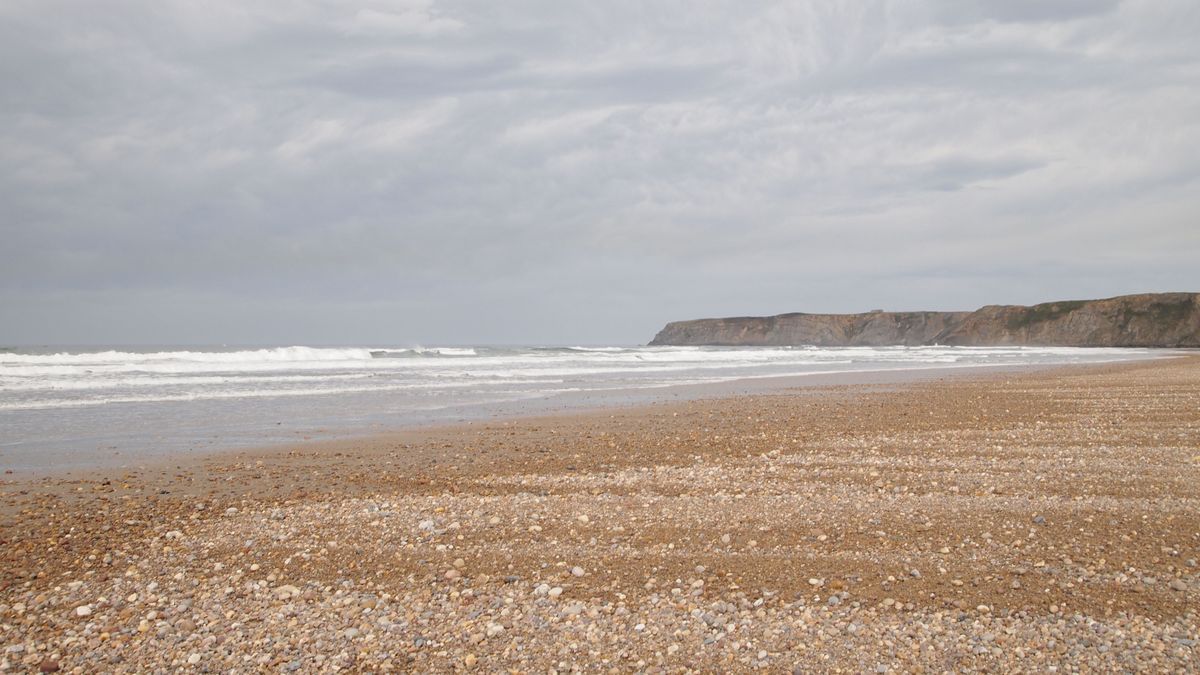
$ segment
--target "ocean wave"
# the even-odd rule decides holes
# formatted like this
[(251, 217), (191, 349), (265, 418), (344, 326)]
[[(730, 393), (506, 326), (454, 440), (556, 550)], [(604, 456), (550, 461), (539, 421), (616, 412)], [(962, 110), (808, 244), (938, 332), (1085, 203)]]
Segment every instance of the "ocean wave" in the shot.
[(478, 352), (473, 348), (447, 347), (412, 347), (414, 348), (384, 349), (377, 349), (369, 351), (372, 357), (381, 359), (396, 358), (407, 358), (427, 356), (445, 356), (454, 357), (477, 356)]
[(592, 347), (574, 346), (565, 348), (564, 349), (571, 351), (587, 353), (619, 353), (629, 351), (630, 348), (624, 347)]
[(360, 373), (305, 375), (244, 375), (184, 376), (96, 377), (87, 379), (62, 377), (6, 377), (0, 374), (0, 391), (55, 391), (194, 386), (261, 384), (287, 385), (301, 383), (357, 380), (374, 377), (372, 373)]
[(469, 390), (481, 393), (488, 393), (488, 387), (522, 384), (545, 385), (546, 380), (526, 380), (498, 379), (494, 380), (480, 380), (384, 384), (373, 386), (352, 386), (281, 389), (277, 388), (261, 389), (204, 390), (188, 392), (165, 392), (154, 394), (115, 394), (85, 398), (25, 398), (8, 401), (0, 401), (0, 412), (47, 409), (91, 407), (110, 404), (187, 402), (212, 400), (281, 398), (395, 392), (401, 391), (430, 392), (441, 390)]
[(221, 364), (234, 364), (252, 362), (279, 362), (290, 363), (320, 361), (357, 361), (372, 359), (370, 350), (357, 348), (317, 348), (298, 346), (233, 351), (190, 351), (139, 352), (113, 351), (42, 354), (0, 353), (0, 366), (13, 365), (90, 365), (151, 363), (158, 362), (191, 362)]
[[(866, 370), (939, 366), (1072, 362), (1145, 355), (1145, 350), (1006, 347), (990, 348), (936, 347), (857, 347), (835, 348), (795, 347), (726, 348), (694, 347), (455, 347), (325, 348), (296, 346), (250, 350), (107, 351), (44, 353), (0, 352), (0, 410), (89, 406), (112, 403), (373, 392), (437, 390), (443, 386), (484, 389), (498, 384), (528, 386), (529, 390), (551, 394), (565, 383), (582, 388), (664, 386), (692, 381), (784, 376), (848, 368)], [(395, 396), (388, 405), (408, 405), (408, 398), (401, 404)]]

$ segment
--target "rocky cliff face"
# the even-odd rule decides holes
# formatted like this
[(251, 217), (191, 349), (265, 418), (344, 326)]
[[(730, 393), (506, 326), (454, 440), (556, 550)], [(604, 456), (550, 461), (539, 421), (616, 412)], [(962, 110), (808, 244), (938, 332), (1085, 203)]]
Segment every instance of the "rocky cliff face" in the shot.
[(1200, 293), (1165, 293), (1135, 295), (1099, 300), (1053, 302), (1030, 306), (987, 306), (973, 312), (874, 312), (863, 314), (786, 314), (768, 317), (742, 317), (671, 322), (649, 343), (653, 345), (711, 345), (758, 346), (807, 345), (825, 346), (948, 345), (976, 346), (1012, 345), (1111, 347), (1200, 347)]

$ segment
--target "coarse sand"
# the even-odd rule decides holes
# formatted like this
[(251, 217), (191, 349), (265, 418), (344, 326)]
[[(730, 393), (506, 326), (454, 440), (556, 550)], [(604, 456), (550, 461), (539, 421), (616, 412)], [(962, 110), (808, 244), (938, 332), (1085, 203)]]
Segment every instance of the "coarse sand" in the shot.
[(1200, 537), (1200, 356), (1019, 373), (983, 373), (896, 386), (835, 386), (513, 420), (167, 461), (145, 467), (33, 478), (5, 474), (0, 501), (0, 670), (8, 672), (658, 672), (1197, 671)]

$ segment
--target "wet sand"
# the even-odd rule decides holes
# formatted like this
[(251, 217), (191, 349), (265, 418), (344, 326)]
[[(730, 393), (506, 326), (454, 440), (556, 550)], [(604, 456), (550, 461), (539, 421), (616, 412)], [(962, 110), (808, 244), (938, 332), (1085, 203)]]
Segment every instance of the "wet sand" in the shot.
[[(351, 398), (319, 397), (330, 405), (346, 406), (341, 410), (328, 411), (317, 407), (301, 408), (305, 417), (282, 422), (279, 411), (257, 408), (251, 399), (243, 403), (256, 411), (232, 427), (221, 420), (205, 418), (145, 408), (141, 417), (118, 404), (114, 415), (127, 420), (127, 433), (93, 435), (89, 428), (60, 433), (47, 421), (41, 421), (25, 434), (38, 436), (37, 426), (45, 438), (13, 443), (0, 435), (0, 471), (10, 470), (20, 478), (94, 471), (98, 468), (146, 468), (192, 461), (196, 458), (247, 450), (252, 452), (304, 442), (351, 440), (377, 446), (382, 435), (403, 431), (408, 439), (426, 429), (494, 420), (580, 413), (674, 401), (723, 397), (852, 384), (901, 384), (932, 379), (970, 377), (973, 373), (1022, 372), (1053, 367), (1046, 365), (971, 365), (816, 372), (794, 375), (772, 375), (710, 382), (644, 387), (569, 390), (517, 400), (451, 405), (443, 408), (407, 410), (397, 409), (386, 415), (363, 415)], [(1170, 350), (1159, 350), (1151, 359), (1171, 354)], [(111, 431), (111, 420), (99, 425)], [(1149, 358), (1137, 353), (1129, 359)], [(220, 417), (219, 409), (210, 414)]]
[(362, 439), (315, 443), (32, 480), (5, 475), (0, 543), (0, 667), (13, 671), (142, 672), (164, 670), (279, 672), (382, 671), (767, 671), (1060, 670), (1196, 670), (1200, 539), (1200, 356), (1169, 360), (871, 385), (842, 385), (472, 424)]

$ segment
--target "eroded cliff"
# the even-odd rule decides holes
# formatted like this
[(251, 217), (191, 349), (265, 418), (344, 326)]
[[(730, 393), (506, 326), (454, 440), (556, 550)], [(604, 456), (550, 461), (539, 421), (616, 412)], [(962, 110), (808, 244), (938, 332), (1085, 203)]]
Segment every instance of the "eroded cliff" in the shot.
[(1200, 293), (1163, 293), (1122, 296), (1110, 299), (1054, 302), (1031, 306), (991, 305), (972, 312), (873, 312), (861, 314), (813, 314), (795, 313), (764, 317), (740, 317), (669, 322), (649, 344), (655, 345), (783, 346), (788, 345), (845, 346), (929, 345), (934, 344), (971, 346), (1014, 345), (1110, 347), (1200, 347)]

